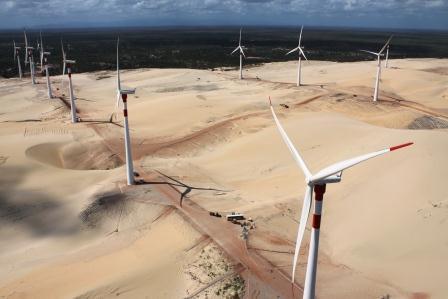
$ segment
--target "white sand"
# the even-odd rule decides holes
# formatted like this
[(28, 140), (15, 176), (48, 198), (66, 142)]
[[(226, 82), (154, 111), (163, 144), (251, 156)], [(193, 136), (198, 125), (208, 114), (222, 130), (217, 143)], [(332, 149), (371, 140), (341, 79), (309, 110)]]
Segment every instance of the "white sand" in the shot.
[[(387, 294), (396, 297), (446, 298), (448, 291), (445, 281), (448, 276), (448, 192), (444, 185), (448, 176), (447, 152), (448, 129), (430, 129), (427, 119), (437, 114), (448, 115), (448, 60), (426, 59), (390, 60), (391, 69), (383, 69), (379, 103), (371, 103), (375, 71), (375, 62), (340, 63), (318, 62), (305, 63), (303, 69), (303, 87), (295, 88), (296, 63), (272, 63), (244, 71), (247, 80), (236, 80), (237, 72), (190, 70), (139, 70), (122, 72), (123, 85), (137, 87), (137, 93), (128, 100), (135, 164), (148, 170), (157, 169), (194, 187), (209, 187), (230, 191), (224, 192), (192, 190), (188, 197), (206, 209), (220, 212), (241, 211), (256, 220), (257, 229), (250, 234), (249, 247), (286, 253), (259, 251), (272, 262), (290, 274), (293, 247), (305, 184), (303, 177), (277, 132), (269, 112), (267, 98), (270, 94), (284, 127), (312, 170), (316, 171), (336, 161), (413, 140), (415, 145), (365, 163), (345, 172), (342, 183), (328, 186), (324, 204), (318, 277), (318, 294), (320, 298), (379, 298)], [(121, 296), (135, 299), (150, 294), (156, 298), (180, 298), (201, 286), (186, 270), (198, 260), (201, 250), (189, 250), (201, 236), (178, 213), (164, 205), (143, 203), (134, 199), (163, 202), (163, 198), (148, 185), (124, 189), (124, 168), (102, 141), (122, 147), (122, 128), (109, 124), (85, 123), (70, 125), (68, 112), (59, 99), (47, 100), (43, 77), (37, 87), (19, 79), (0, 80), (0, 224), (0, 295), (15, 298), (54, 298), (84, 296)], [(115, 79), (113, 72), (100, 72), (112, 77), (98, 80), (99, 73), (72, 75), (82, 120), (108, 120), (115, 106)], [(102, 194), (112, 194), (111, 199), (120, 198), (121, 191), (129, 196), (123, 215), (121, 203), (106, 210), (95, 210), (87, 221), (80, 216), (89, 204)], [(300, 259), (297, 282), (303, 282), (307, 245)], [(407, 129), (418, 118), (424, 130)], [(407, 107), (402, 106), (393, 99), (406, 100)], [(54, 77), (56, 87), (60, 86), (60, 77)], [(439, 117), (439, 122), (448, 122), (448, 118)], [(289, 105), (289, 109), (281, 108), (280, 103)], [(114, 117), (121, 122), (121, 112)]]

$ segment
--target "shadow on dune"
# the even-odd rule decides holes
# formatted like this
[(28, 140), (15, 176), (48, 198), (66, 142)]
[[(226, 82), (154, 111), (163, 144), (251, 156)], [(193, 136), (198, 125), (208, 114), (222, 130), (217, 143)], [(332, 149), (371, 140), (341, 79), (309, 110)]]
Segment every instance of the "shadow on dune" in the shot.
[(21, 230), (27, 233), (38, 236), (57, 235), (66, 235), (76, 233), (80, 228), (79, 221), (75, 215), (67, 207), (67, 206), (41, 190), (28, 190), (19, 186), (29, 170), (16, 167), (6, 167), (2, 166), (0, 169), (1, 173), (0, 178), (0, 237), (2, 234), (2, 230), (11, 228)]
[[(141, 180), (138, 184), (150, 184), (155, 185), (157, 184), (168, 185), (178, 192), (180, 193), (180, 206), (182, 207), (183, 200), (184, 198), (188, 198), (187, 195), (193, 190), (209, 191), (224, 192), (231, 192), (227, 190), (222, 190), (213, 188), (209, 188), (197, 187), (190, 186), (176, 179), (161, 172), (156, 170), (157, 174), (158, 173), (166, 179), (170, 180), (169, 181), (153, 181), (149, 182)], [(176, 187), (186, 188), (185, 189), (185, 190), (181, 192)]]
[(118, 193), (110, 192), (111, 193), (100, 194), (96, 199), (83, 209), (83, 211), (79, 214), (79, 218), (82, 220), (83, 224), (90, 228), (94, 228), (102, 224), (102, 223), (106, 218), (113, 219), (117, 219), (117, 226), (116, 230), (118, 231), (118, 225), (122, 218), (128, 215), (132, 212), (132, 207), (126, 195), (122, 193)]

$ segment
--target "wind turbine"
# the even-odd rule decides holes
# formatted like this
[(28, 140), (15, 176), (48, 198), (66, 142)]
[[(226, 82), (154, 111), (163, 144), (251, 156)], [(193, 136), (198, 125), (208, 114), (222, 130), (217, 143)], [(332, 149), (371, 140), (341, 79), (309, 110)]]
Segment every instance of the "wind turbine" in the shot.
[(298, 46), (287, 53), (285, 54), (288, 55), (294, 52), (298, 51), (299, 57), (298, 69), (297, 80), (297, 86), (300, 86), (301, 84), (301, 61), (302, 55), (308, 62), (308, 60), (305, 55), (302, 47), (301, 46), (301, 42), (303, 27), (303, 25), (302, 25), (299, 38), (299, 42)]
[(67, 59), (66, 54), (64, 51), (63, 43), (61, 38), (62, 53), (63, 55), (63, 75), (65, 75), (65, 70), (67, 70), (67, 74), (69, 79), (69, 91), (70, 95), (71, 111), (71, 119), (72, 123), (76, 123), (78, 120), (76, 113), (76, 108), (75, 99), (72, 82), (71, 77), (72, 71), (71, 69), (73, 64), (77, 63), (76, 62), (75, 60), (71, 60)]
[(22, 79), (22, 72), (20, 60), (20, 56), (19, 53), (20, 47), (16, 46), (15, 41), (13, 41), (14, 47), (14, 61), (17, 60), (18, 66), (19, 78)]
[(30, 65), (30, 70), (31, 80), (33, 85), (36, 84), (35, 77), (35, 65), (33, 56), (33, 52), (34, 48), (32, 47), (27, 46), (26, 48), (27, 58)]
[(270, 99), (271, 112), (279, 132), (283, 140), (289, 149), (294, 159), (305, 175), (306, 188), (301, 215), (293, 261), (292, 280), (294, 284), (296, 266), (300, 248), (311, 207), (313, 189), (315, 194), (314, 213), (313, 213), (311, 237), (307, 266), (303, 298), (312, 299), (315, 297), (315, 291), (319, 238), (321, 217), (323, 201), (323, 197), (328, 183), (340, 183), (343, 171), (364, 161), (384, 154), (413, 144), (412, 142), (406, 143), (356, 157), (333, 164), (321, 170), (314, 174), (311, 173), (302, 157), (294, 146), (281, 125), (275, 113)]
[(47, 57), (50, 55), (50, 52), (42, 52), (41, 58), (42, 56), (43, 60), (42, 64), (43, 63), (45, 68), (47, 85), (49, 99), (52, 99), (53, 97), (51, 87), (50, 77), (49, 72), (49, 66)]
[(240, 56), (240, 70), (239, 79), (241, 80), (243, 78), (242, 71), (242, 65), (243, 55), (245, 59), (246, 57), (244, 53), (243, 48), (241, 45), (242, 28), (240, 28), (240, 30), (239, 45), (234, 49), (236, 50), (232, 51), (231, 55), (235, 53), (235, 52), (239, 50)]
[(380, 79), (381, 71), (381, 56), (385, 55), (383, 54), (382, 54), (389, 44), (389, 43), (393, 37), (393, 35), (389, 37), (389, 38), (385, 44), (378, 53), (370, 51), (364, 50), (359, 50), (363, 52), (364, 52), (377, 56), (377, 74), (376, 78), (374, 94), (373, 101), (376, 102), (378, 98), (379, 83)]
[(120, 95), (123, 103), (124, 126), (125, 140), (126, 167), (127, 173), (127, 185), (134, 185), (135, 183), (134, 177), (133, 166), (132, 154), (130, 137), (129, 130), (128, 118), (127, 103), (127, 98), (128, 94), (135, 94), (135, 89), (122, 89), (121, 84), (120, 78), (119, 59), (119, 37), (117, 40), (117, 83), (118, 91), (117, 104), (119, 103)]

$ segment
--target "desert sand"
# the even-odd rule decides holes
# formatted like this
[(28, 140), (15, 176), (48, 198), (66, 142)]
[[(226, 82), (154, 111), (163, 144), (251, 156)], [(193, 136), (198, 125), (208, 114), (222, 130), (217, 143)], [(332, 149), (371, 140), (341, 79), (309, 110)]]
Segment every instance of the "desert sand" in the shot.
[[(290, 278), (292, 257), (305, 185), (303, 176), (280, 137), (270, 114), (268, 100), (270, 96), (282, 124), (313, 172), (334, 162), (409, 141), (416, 142), (413, 146), (369, 161), (344, 172), (342, 182), (327, 186), (324, 202), (317, 286), (318, 298), (378, 298), (389, 295), (393, 298), (446, 298), (448, 294), (448, 190), (445, 185), (448, 177), (448, 60), (434, 59), (390, 60), (389, 69), (383, 69), (378, 103), (372, 103), (375, 62), (336, 63), (315, 61), (302, 64), (303, 86), (295, 86), (296, 62), (264, 64), (244, 70), (244, 80), (237, 80), (237, 70), (145, 69), (122, 71), (122, 85), (138, 88), (136, 94), (127, 98), (135, 167), (143, 184), (126, 186), (123, 153), (122, 113), (116, 105), (115, 72), (74, 73), (73, 81), (81, 123), (70, 124), (66, 77), (52, 76), (55, 99), (47, 99), (44, 76), (33, 87), (28, 79), (0, 79), (0, 298), (183, 298), (199, 292), (197, 298), (228, 297), (244, 288), (246, 298), (293, 297), (281, 292), (246, 264), (247, 256), (255, 256), (259, 267)], [(255, 220), (256, 228), (250, 231), (246, 251), (239, 236), (241, 228), (214, 217), (194, 216), (197, 211), (241, 212)], [(305, 236), (305, 245), (301, 252), (296, 278), (299, 289), (304, 281), (308, 242)], [(182, 192), (184, 207), (178, 206)]]

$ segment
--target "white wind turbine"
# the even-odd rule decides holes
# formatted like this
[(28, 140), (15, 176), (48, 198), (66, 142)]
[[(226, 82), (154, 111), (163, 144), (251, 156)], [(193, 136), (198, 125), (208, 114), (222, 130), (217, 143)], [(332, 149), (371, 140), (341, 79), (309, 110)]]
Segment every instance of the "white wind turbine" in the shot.
[(127, 181), (127, 185), (134, 185), (135, 183), (134, 177), (133, 166), (132, 154), (130, 137), (129, 130), (128, 118), (127, 103), (127, 98), (128, 94), (135, 94), (135, 89), (122, 89), (121, 84), (120, 78), (119, 59), (119, 37), (117, 40), (117, 88), (118, 90), (117, 105), (119, 105), (120, 95), (123, 103), (124, 129), (125, 137), (125, 151), (126, 159)]
[(240, 56), (240, 70), (239, 79), (241, 79), (243, 78), (242, 71), (242, 65), (243, 55), (245, 59), (246, 57), (243, 50), (243, 46), (241, 46), (242, 28), (240, 28), (240, 31), (239, 44), (235, 49), (235, 50), (231, 52), (231, 55), (235, 53), (235, 52), (239, 50)]
[(48, 56), (52, 53), (48, 52), (42, 52), (42, 53), (41, 57), (43, 58), (42, 62), (44, 65), (46, 76), (47, 86), (49, 100), (53, 98), (51, 87), (51, 85), (49, 71)]
[(378, 98), (379, 86), (380, 77), (381, 73), (381, 56), (385, 55), (381, 53), (383, 53), (383, 52), (389, 44), (393, 36), (390, 36), (390, 37), (385, 44), (378, 53), (370, 51), (364, 50), (359, 50), (363, 52), (364, 52), (377, 56), (377, 74), (375, 83), (375, 87), (373, 101), (375, 101), (376, 102)]
[(25, 47), (25, 67), (29, 62), (30, 66), (30, 74), (33, 86), (35, 83), (36, 85), (35, 76), (35, 68), (33, 56), (33, 52), (34, 48), (30, 46), (28, 46), (28, 42), (26, 32), (24, 29)]
[(33, 52), (34, 48), (29, 46), (27, 46), (26, 49), (28, 59), (27, 59), (30, 66), (30, 70), (31, 80), (33, 85), (36, 84), (35, 77), (35, 65), (33, 56)]
[(300, 86), (301, 84), (301, 60), (302, 56), (308, 61), (307, 57), (306, 57), (302, 47), (301, 46), (301, 42), (303, 27), (303, 25), (302, 25), (299, 38), (299, 42), (298, 46), (287, 53), (285, 54), (288, 55), (294, 52), (298, 51), (299, 57), (298, 67), (297, 82), (297, 86)]
[(14, 61), (17, 60), (18, 66), (19, 78), (22, 79), (22, 72), (20, 60), (20, 54), (19, 56), (20, 47), (16, 46), (15, 41), (13, 41), (14, 47)]
[(335, 163), (321, 170), (314, 174), (310, 172), (303, 159), (290, 140), (280, 123), (276, 115), (271, 102), (270, 105), (271, 112), (281, 137), (288, 147), (294, 159), (305, 175), (306, 188), (300, 220), (293, 262), (292, 279), (292, 283), (294, 283), (296, 266), (300, 248), (311, 207), (312, 201), (312, 192), (314, 191), (316, 196), (314, 206), (314, 212), (312, 222), (311, 240), (310, 242), (303, 298), (312, 299), (315, 297), (315, 290), (319, 239), (320, 227), (323, 199), (327, 183), (340, 183), (342, 176), (342, 171), (367, 160), (384, 154), (413, 144), (411, 142), (388, 148)]
[(75, 99), (72, 82), (71, 76), (72, 74), (72, 65), (76, 63), (76, 61), (74, 60), (69, 60), (64, 57), (64, 65), (66, 65), (68, 78), (69, 78), (69, 91), (70, 95), (71, 111), (71, 119), (72, 123), (76, 123), (78, 120), (76, 112), (76, 108)]

